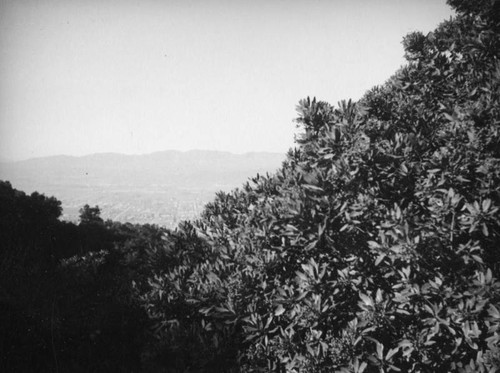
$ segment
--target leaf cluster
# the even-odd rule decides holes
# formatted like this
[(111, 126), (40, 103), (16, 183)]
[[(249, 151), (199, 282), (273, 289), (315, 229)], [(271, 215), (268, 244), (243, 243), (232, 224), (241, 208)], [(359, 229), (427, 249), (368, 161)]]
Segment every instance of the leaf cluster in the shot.
[(279, 171), (272, 175), (258, 175), (232, 193), (219, 193), (207, 207), (200, 220), (179, 229), (182, 245), (167, 245), (172, 256), (182, 256), (182, 260), (172, 261), (150, 279), (150, 289), (141, 299), (151, 318), (157, 321), (157, 338), (165, 344), (157, 352), (182, 357), (170, 366), (178, 371), (375, 372), (498, 371), (500, 367), (500, 251), (500, 36), (490, 12), (461, 11), (474, 2), (461, 2), (456, 19), (445, 22), (429, 35), (412, 34), (403, 40), (409, 62), (382, 86), (371, 89), (359, 102), (343, 101), (336, 106), (309, 98), (299, 102), (297, 124), (303, 130)]

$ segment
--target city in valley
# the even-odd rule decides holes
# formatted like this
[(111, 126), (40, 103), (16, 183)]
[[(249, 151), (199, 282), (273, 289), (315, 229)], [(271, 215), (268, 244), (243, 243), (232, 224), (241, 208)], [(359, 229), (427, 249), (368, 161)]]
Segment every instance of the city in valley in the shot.
[(233, 186), (222, 186), (218, 189), (174, 188), (162, 185), (153, 185), (148, 187), (120, 186), (95, 187), (79, 188), (76, 194), (71, 194), (61, 189), (58, 194), (56, 188), (53, 193), (47, 193), (56, 195), (62, 203), (63, 209), (62, 219), (69, 221), (78, 222), (79, 210), (86, 204), (99, 207), (101, 211), (101, 217), (105, 220), (109, 219), (114, 221), (127, 222), (135, 224), (155, 224), (169, 228), (174, 228), (180, 221), (195, 219), (201, 212), (205, 204), (213, 200), (216, 192), (221, 190), (226, 191), (231, 190)]
[(81, 157), (60, 156), (32, 159), (24, 161), (0, 163), (0, 180), (9, 181), (13, 187), (29, 194), (36, 192), (57, 198), (62, 204), (63, 211), (62, 219), (77, 222), (79, 217), (79, 211), (84, 205), (99, 206), (102, 219), (139, 224), (155, 224), (173, 229), (179, 221), (195, 219), (201, 212), (206, 204), (213, 200), (218, 191), (228, 192), (243, 185), (247, 180), (257, 174), (273, 173), (280, 166), (286, 155), (278, 153), (256, 153), (236, 154), (212, 151), (165, 151), (143, 155), (128, 155), (111, 153), (90, 155)]

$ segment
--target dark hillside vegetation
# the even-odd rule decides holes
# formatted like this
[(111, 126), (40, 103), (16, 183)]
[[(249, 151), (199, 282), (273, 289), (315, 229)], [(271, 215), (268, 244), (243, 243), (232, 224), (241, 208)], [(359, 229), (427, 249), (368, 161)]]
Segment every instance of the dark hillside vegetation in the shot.
[[(299, 102), (297, 147), (289, 151), (281, 169), (273, 175), (258, 175), (231, 193), (218, 193), (197, 221), (181, 223), (174, 231), (102, 221), (96, 208), (84, 207), (79, 226), (59, 222), (60, 209), (57, 200), (38, 195), (24, 196), (6, 183), (1, 184), (2, 224), (0, 306), (8, 310), (0, 326), (0, 369), (16, 371), (30, 371), (96, 372), (100, 371), (147, 372), (496, 372), (500, 370), (500, 33), (499, 1), (450, 0), (458, 15), (427, 35), (416, 32), (403, 38), (408, 63), (383, 85), (369, 90), (359, 102), (341, 101), (337, 107), (310, 97)], [(21, 201), (40, 201), (44, 213), (35, 218), (24, 218), (37, 209), (23, 209)], [(33, 239), (26, 240), (8, 227), (32, 227)], [(35, 232), (54, 232), (53, 240)]]
[(7, 182), (0, 183), (0, 372), (138, 372), (141, 366), (141, 354), (147, 342), (147, 329), (149, 325), (146, 314), (135, 299), (134, 281), (140, 284), (151, 272), (146, 258), (162, 243), (162, 236), (165, 230), (155, 226), (146, 225), (142, 226), (102, 221), (98, 207), (85, 206), (81, 211), (81, 220), (78, 225), (57, 220), (61, 213), (60, 201), (35, 192), (29, 195), (15, 189)]

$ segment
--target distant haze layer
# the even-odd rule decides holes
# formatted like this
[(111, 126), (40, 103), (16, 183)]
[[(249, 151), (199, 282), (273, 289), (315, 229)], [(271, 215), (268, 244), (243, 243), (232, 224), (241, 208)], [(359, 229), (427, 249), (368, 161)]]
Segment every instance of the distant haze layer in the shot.
[(104, 219), (135, 223), (153, 223), (172, 228), (181, 220), (196, 218), (202, 210), (204, 205), (213, 199), (217, 191), (227, 191), (242, 186), (249, 178), (259, 173), (272, 173), (278, 169), (285, 157), (282, 153), (257, 153), (235, 154), (223, 152), (197, 150), (188, 152), (172, 151), (157, 152), (145, 155), (127, 155), (112, 153), (97, 154), (80, 157), (62, 156), (39, 158), (16, 162), (0, 163), (0, 179), (10, 181), (14, 188), (29, 193), (36, 191), (61, 200), (63, 209), (63, 219), (73, 221), (78, 219), (79, 210), (84, 204), (99, 205)]

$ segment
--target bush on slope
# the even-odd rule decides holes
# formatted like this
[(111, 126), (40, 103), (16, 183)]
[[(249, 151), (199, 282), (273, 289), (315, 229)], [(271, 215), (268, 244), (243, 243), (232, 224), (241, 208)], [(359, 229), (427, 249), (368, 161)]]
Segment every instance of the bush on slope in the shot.
[(426, 36), (415, 32), (403, 39), (408, 63), (385, 84), (369, 91), (358, 103), (342, 101), (337, 107), (309, 98), (299, 103), (297, 124), (304, 130), (277, 174), (255, 177), (240, 190), (218, 194), (195, 226), (187, 225), (177, 231), (185, 244), (172, 247), (169, 255), (180, 256), (195, 240), (197, 247), (150, 279), (149, 290), (142, 299), (151, 316), (158, 321), (158, 338), (169, 338), (164, 348), (171, 353), (185, 351), (184, 358), (170, 365), (173, 370), (324, 372), (434, 371), (491, 372), (500, 370), (500, 251), (500, 39), (495, 3), (451, 1), (460, 14)]

